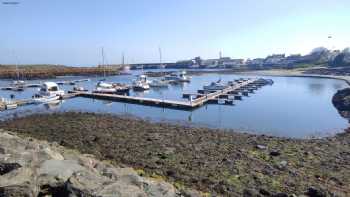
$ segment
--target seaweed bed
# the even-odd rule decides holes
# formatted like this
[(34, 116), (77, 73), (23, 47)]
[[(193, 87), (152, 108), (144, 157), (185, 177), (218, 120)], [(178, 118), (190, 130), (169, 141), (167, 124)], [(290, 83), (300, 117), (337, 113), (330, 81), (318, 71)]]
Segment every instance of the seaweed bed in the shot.
[(141, 175), (163, 178), (171, 182), (178, 188), (194, 188), (208, 194), (230, 196), (288, 196), (292, 195), (323, 196), (347, 196), (350, 192), (350, 132), (346, 131), (333, 137), (318, 139), (297, 139), (281, 138), (262, 135), (254, 135), (208, 128), (190, 127), (166, 123), (151, 123), (145, 120), (114, 115), (85, 113), (68, 112), (52, 114), (36, 114), (12, 120), (0, 122), (0, 128), (42, 140), (55, 141), (64, 146), (76, 149), (84, 153), (93, 154), (101, 159), (109, 160), (117, 164), (134, 167)]

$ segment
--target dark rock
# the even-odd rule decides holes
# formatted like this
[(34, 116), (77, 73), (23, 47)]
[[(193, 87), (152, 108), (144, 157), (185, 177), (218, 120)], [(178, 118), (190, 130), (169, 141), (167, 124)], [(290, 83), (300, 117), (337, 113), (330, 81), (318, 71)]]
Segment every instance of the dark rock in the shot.
[(0, 163), (0, 175), (3, 175), (19, 168), (22, 167), (20, 164), (16, 163)]
[(1, 147), (0, 148), (0, 154), (5, 154), (5, 149)]
[(167, 176), (174, 177), (176, 173), (175, 171), (171, 170), (167, 170), (166, 173)]
[(340, 114), (342, 116), (345, 118), (350, 119), (350, 113), (349, 115), (350, 109), (350, 88), (348, 88), (340, 90), (333, 96), (332, 101), (333, 104)]
[(0, 187), (0, 197), (32, 197), (36, 196), (33, 191), (32, 188), (31, 189), (29, 185), (17, 185), (13, 186), (10, 186)]
[(277, 150), (273, 150), (270, 152), (270, 156), (278, 156), (282, 154)]
[(56, 196), (69, 196), (71, 193), (65, 185), (60, 185), (56, 187), (53, 187), (49, 185), (44, 185), (40, 187), (40, 191), (38, 195), (38, 197), (51, 196), (55, 197)]
[(272, 195), (272, 197), (288, 197), (288, 194), (284, 193), (279, 193)]
[(271, 193), (268, 191), (262, 188), (259, 190), (259, 193), (265, 196), (271, 196)]
[(315, 188), (316, 187), (311, 187), (307, 189), (309, 190), (304, 194), (310, 197), (325, 197), (327, 196), (325, 192), (323, 190)]
[(252, 189), (244, 189), (243, 193), (243, 197), (256, 197), (261, 196), (256, 190)]

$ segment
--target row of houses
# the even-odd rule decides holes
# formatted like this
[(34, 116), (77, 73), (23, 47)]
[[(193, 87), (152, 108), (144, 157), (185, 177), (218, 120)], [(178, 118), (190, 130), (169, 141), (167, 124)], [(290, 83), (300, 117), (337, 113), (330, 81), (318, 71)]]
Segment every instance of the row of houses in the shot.
[(298, 65), (303, 64), (326, 64), (336, 57), (340, 52), (340, 51), (326, 49), (326, 48), (321, 47), (313, 50), (310, 54), (304, 55), (298, 54), (294, 54), (287, 56), (284, 54), (276, 54), (270, 55), (265, 58), (246, 59), (235, 59), (228, 57), (221, 57), (221, 52), (219, 58), (215, 59), (203, 59), (199, 56), (192, 59), (186, 60), (178, 61), (174, 63), (152, 64), (135, 64), (133, 68), (158, 68), (164, 66), (167, 68), (230, 68), (234, 69), (247, 68), (292, 68)]

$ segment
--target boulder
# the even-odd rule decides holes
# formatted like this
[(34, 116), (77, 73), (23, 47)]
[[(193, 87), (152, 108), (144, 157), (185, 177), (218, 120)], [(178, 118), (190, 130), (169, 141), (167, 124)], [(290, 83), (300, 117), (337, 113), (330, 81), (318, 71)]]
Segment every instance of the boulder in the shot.
[(12, 171), (21, 167), (21, 165), (17, 163), (0, 163), (0, 175), (3, 175)]
[(133, 168), (122, 168), (114, 166), (108, 163), (97, 160), (93, 155), (85, 155), (73, 150), (67, 149), (54, 143), (53, 144), (29, 138), (23, 139), (12, 134), (0, 132), (1, 149), (0, 158), (0, 196), (21, 196), (25, 197), (44, 196), (68, 196), (72, 197), (79, 196), (96, 196), (100, 197), (129, 196), (133, 196), (137, 197), (148, 196), (173, 197), (180, 196), (174, 186), (162, 180), (158, 180), (139, 176)]

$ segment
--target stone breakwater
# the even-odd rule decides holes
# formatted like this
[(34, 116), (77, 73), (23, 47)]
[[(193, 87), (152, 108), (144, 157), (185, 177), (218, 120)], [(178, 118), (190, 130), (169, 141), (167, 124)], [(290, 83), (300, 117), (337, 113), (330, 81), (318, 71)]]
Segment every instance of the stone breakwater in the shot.
[(29, 138), (21, 138), (11, 133), (0, 130), (0, 196), (14, 196), (18, 197), (23, 196), (29, 197), (36, 196), (97, 196), (101, 197), (120, 196), (135, 196), (139, 197), (146, 196), (156, 196), (171, 197), (180, 196), (179, 192), (170, 184), (162, 180), (142, 177), (134, 170), (130, 168), (115, 167), (107, 162), (97, 160), (93, 155), (81, 154), (76, 151), (67, 149), (54, 143), (50, 143)]

